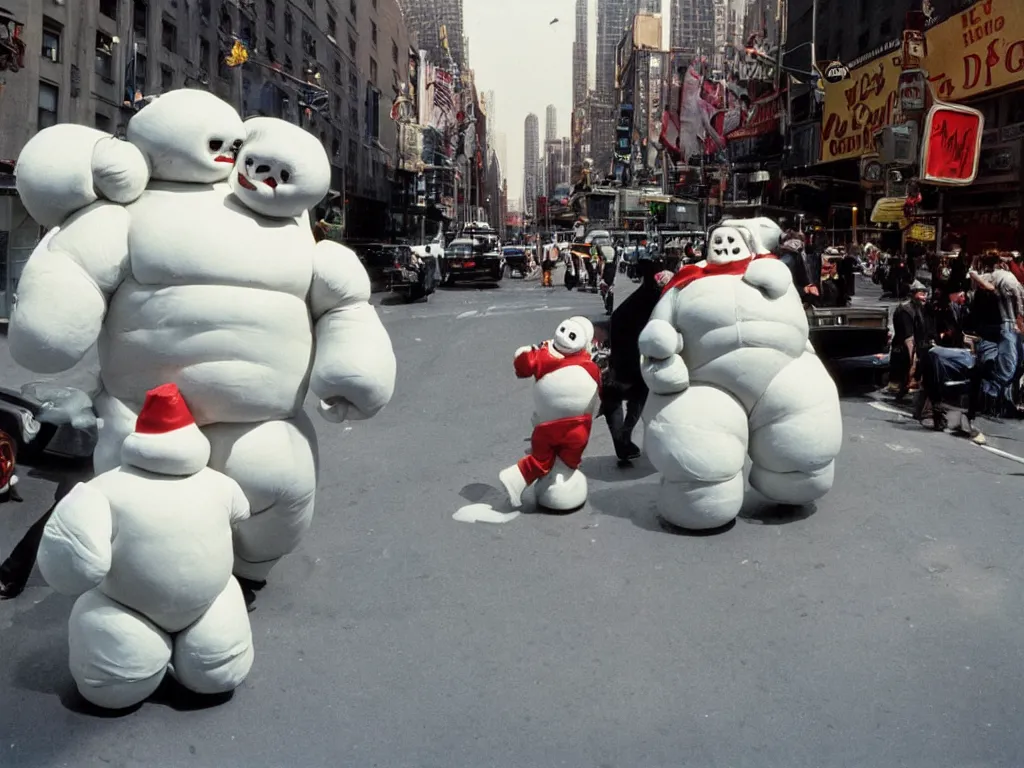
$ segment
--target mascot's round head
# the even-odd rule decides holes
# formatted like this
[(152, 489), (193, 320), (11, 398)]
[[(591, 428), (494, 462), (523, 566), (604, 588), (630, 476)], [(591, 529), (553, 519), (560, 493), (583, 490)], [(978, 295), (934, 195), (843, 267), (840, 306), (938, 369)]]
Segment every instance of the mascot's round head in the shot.
[(747, 259), (753, 256), (751, 247), (739, 229), (729, 226), (720, 226), (712, 232), (708, 248), (707, 260), (709, 264), (724, 264)]
[(230, 181), (234, 195), (249, 209), (262, 215), (275, 218), (293, 218), (314, 207), (327, 194), (330, 183), (330, 161), (321, 143), (310, 133), (288, 122), (274, 118), (258, 117), (245, 121), (246, 138), (238, 157), (236, 167)]
[(234, 165), (236, 154), (246, 135), (241, 118), (228, 103), (208, 92), (194, 89), (179, 89), (167, 93), (155, 99), (128, 121), (127, 138), (143, 152), (150, 165), (152, 179), (186, 183), (216, 183), (227, 179)]
[(577, 353), (589, 347), (594, 338), (594, 327), (588, 319), (580, 316), (576, 316), (563, 321), (556, 331), (552, 342), (555, 349), (559, 352), (566, 355)]

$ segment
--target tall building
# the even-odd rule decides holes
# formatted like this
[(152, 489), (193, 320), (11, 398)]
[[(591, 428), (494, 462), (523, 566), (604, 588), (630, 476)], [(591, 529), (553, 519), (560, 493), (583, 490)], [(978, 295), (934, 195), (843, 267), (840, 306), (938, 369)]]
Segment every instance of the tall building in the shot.
[(495, 148), (499, 162), (507, 178), (508, 161), (507, 156), (507, 136), (505, 132), (497, 132), (496, 135)]
[(583, 103), (587, 96), (589, 87), (588, 82), (589, 63), (588, 54), (588, 0), (576, 0), (575, 17), (575, 36), (572, 52), (572, 64), (573, 68), (572, 77), (573, 86), (572, 103), (574, 109)]
[(524, 127), (524, 174), (523, 178), (524, 212), (528, 215), (536, 215), (536, 197), (542, 193), (542, 187), (538, 173), (540, 160), (539, 121), (537, 115), (531, 113), (526, 116)]
[[(184, 3), (179, 0), (2, 0), (2, 5), (19, 24), (25, 51), (19, 70), (0, 72), (0, 160), (11, 161), (0, 165), (0, 317), (5, 317), (23, 264), (38, 238), (38, 227), (28, 218), (15, 193), (10, 167), (29, 138), (41, 128), (61, 122), (81, 123), (111, 132), (121, 131), (134, 111), (135, 93), (151, 97), (183, 86), (207, 89), (235, 106), (244, 116), (267, 115), (298, 123), (321, 140), (332, 163), (332, 201), (347, 199), (347, 233), (352, 237), (379, 236), (388, 229), (393, 175), (387, 169), (397, 167), (398, 127), (388, 116), (401, 84), (408, 83), (417, 55), (397, 0), (308, 0), (298, 3), (275, 0), (201, 0)], [(233, 38), (241, 39), (249, 51), (249, 62), (232, 69), (224, 61)], [(312, 91), (306, 84), (319, 84), (321, 91)]]
[(544, 156), (544, 193), (549, 199), (553, 198), (556, 188), (569, 182), (569, 159), (570, 146), (568, 138), (554, 138), (545, 141)]
[(684, 54), (692, 56), (698, 54), (710, 57), (714, 54), (716, 45), (715, 36), (716, 0), (672, 0), (670, 43), (672, 49), (680, 49)]
[(597, 14), (598, 24), (596, 44), (596, 66), (595, 99), (591, 105), (590, 117), (593, 127), (593, 143), (591, 153), (598, 178), (610, 173), (612, 169), (617, 113), (616, 51), (623, 34), (630, 25), (635, 15), (641, 12), (661, 14), (661, 0), (597, 0)]
[(553, 105), (548, 105), (546, 109), (545, 130), (545, 142), (554, 141), (557, 137), (557, 108)]
[(401, 0), (407, 23), (411, 31), (415, 33), (421, 50), (426, 50), (428, 59), (434, 64), (443, 65), (448, 57), (442, 42), (442, 28), (452, 60), (461, 68), (468, 67), (468, 57), (464, 43), (463, 20), (463, 0)]

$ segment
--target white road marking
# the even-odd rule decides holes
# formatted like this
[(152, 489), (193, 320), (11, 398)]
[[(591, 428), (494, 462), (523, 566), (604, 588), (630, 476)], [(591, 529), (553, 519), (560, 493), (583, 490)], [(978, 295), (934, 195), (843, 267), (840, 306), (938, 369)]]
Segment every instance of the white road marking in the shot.
[(479, 522), (495, 524), (505, 524), (521, 516), (519, 511), (504, 513), (494, 509), (489, 503), (476, 503), (462, 507), (454, 513), (453, 519), (462, 522), (475, 523)]
[(882, 403), (873, 402), (868, 405), (877, 410), (910, 418), (913, 414), (911, 412), (895, 408)]
[(471, 311), (464, 312), (456, 316), (456, 319), (464, 319), (476, 316), (478, 314), (476, 310), (469, 310)]
[(921, 453), (922, 451), (917, 448), (904, 446), (892, 443), (885, 443), (886, 447), (895, 452), (913, 454)]
[(1008, 452), (986, 445), (982, 445), (977, 447), (979, 447), (988, 452), (1006, 459), (1022, 464), (1024, 464), (1024, 458)]

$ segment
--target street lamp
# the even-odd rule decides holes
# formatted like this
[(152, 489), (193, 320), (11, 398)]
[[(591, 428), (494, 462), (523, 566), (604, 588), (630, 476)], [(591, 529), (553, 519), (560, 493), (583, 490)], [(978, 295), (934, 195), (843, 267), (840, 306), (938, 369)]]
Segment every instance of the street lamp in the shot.
[(853, 246), (858, 246), (857, 235), (857, 219), (858, 207), (853, 205), (852, 210), (852, 242)]

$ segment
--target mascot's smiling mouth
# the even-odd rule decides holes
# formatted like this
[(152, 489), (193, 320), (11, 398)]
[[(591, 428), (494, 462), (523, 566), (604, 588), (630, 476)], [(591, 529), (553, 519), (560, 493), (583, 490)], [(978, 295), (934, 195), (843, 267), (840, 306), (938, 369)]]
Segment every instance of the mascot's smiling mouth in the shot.
[(240, 185), (244, 188), (250, 190), (255, 191), (256, 189), (255, 185), (247, 179), (243, 173), (238, 173), (237, 177)]
[(220, 155), (215, 158), (215, 162), (222, 163), (235, 164), (235, 157), (232, 155)]

